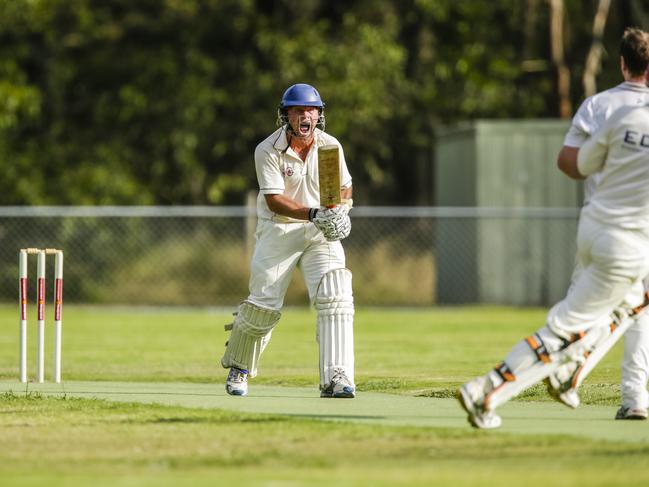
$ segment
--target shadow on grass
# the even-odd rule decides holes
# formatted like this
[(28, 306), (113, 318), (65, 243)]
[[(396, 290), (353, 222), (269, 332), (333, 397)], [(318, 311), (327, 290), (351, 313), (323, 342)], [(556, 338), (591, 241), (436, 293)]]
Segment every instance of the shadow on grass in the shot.
[(287, 417), (296, 418), (312, 419), (321, 420), (337, 420), (346, 421), (369, 420), (385, 420), (388, 418), (384, 416), (364, 415), (355, 415), (321, 414), (286, 414)]

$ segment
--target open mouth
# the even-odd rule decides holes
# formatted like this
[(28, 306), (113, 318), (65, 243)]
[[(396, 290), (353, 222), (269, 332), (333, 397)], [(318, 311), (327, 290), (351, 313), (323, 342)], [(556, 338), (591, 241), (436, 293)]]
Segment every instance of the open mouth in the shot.
[(299, 131), (301, 135), (308, 135), (311, 133), (313, 125), (311, 121), (307, 120), (301, 120), (299, 124)]

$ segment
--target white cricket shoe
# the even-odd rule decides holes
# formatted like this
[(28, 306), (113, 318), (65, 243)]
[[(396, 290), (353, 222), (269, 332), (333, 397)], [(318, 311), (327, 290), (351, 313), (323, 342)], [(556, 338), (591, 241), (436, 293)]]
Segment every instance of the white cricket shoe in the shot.
[(577, 408), (580, 404), (580, 399), (576, 388), (569, 387), (567, 388), (561, 384), (557, 383), (555, 375), (544, 379), (546, 385), (548, 394), (557, 401), (573, 409)]
[(649, 416), (647, 408), (637, 407), (629, 407), (621, 406), (618, 410), (615, 417), (616, 420), (647, 420), (648, 416)]
[(500, 427), (502, 423), (501, 417), (492, 411), (484, 410), (482, 406), (485, 393), (485, 383), (486, 379), (483, 377), (479, 377), (474, 380), (467, 382), (458, 389), (456, 396), (462, 407), (468, 414), (468, 420), (470, 424), (476, 428), (483, 429), (494, 429)]
[(229, 395), (238, 396), (246, 396), (248, 391), (248, 371), (232, 367), (229, 372), (226, 382), (226, 391)]
[(580, 399), (576, 388), (572, 388), (573, 379), (575, 375), (579, 370), (579, 364), (575, 362), (571, 362), (561, 366), (552, 374), (544, 380), (549, 395), (557, 401), (573, 409), (577, 408), (580, 404)]
[(355, 398), (355, 387), (346, 375), (343, 369), (335, 368), (333, 376), (329, 385), (323, 388), (321, 385), (321, 391), (320, 398)]

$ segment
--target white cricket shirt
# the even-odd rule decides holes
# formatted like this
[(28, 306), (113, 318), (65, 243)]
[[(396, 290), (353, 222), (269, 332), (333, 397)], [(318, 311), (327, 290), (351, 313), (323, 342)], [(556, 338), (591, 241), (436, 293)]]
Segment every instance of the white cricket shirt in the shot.
[[(564, 146), (580, 148), (587, 139), (599, 129), (610, 116), (620, 108), (626, 106), (641, 106), (649, 102), (649, 88), (642, 83), (624, 82), (614, 87), (589, 97), (583, 102), (574, 116), (570, 127), (564, 139)], [(599, 180), (599, 174), (587, 178), (585, 182), (585, 203), (589, 200)]]
[(578, 169), (583, 175), (600, 174), (598, 185), (591, 196), (589, 203), (584, 209), (601, 221), (626, 228), (649, 228), (649, 104), (640, 107), (634, 106), (623, 107), (614, 113), (610, 117), (595, 134), (584, 143), (578, 154)]
[[(302, 161), (295, 151), (288, 146), (285, 128), (281, 127), (264, 140), (256, 147), (254, 155), (256, 172), (259, 186), (259, 192), (257, 200), (257, 214), (258, 218), (271, 219), (279, 217), (268, 208), (264, 195), (269, 194), (283, 194), (308, 208), (320, 206), (319, 195), (318, 147), (335, 144), (339, 147), (341, 172), (340, 170), (342, 188), (351, 187), (352, 179), (347, 167), (342, 147), (337, 139), (319, 129), (315, 129), (314, 142), (307, 156), (306, 161)], [(304, 222), (304, 221), (281, 216), (280, 221)]]

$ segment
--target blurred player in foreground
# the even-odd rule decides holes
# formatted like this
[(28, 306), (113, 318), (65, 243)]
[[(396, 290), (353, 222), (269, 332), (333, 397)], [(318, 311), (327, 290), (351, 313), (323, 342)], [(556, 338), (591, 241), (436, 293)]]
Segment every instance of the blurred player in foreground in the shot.
[[(624, 82), (610, 89), (587, 98), (582, 104), (573, 119), (557, 161), (560, 169), (568, 171), (576, 167), (575, 163), (579, 149), (590, 136), (618, 109), (625, 106), (639, 106), (649, 102), (649, 92), (646, 76), (649, 76), (649, 34), (637, 28), (625, 29), (620, 46), (620, 67)], [(624, 353), (622, 363), (621, 398), (622, 404), (616, 414), (615, 419), (648, 419), (649, 396), (646, 385), (649, 380), (649, 313), (641, 313), (624, 334)], [(600, 358), (600, 354), (605, 354), (620, 337), (624, 330), (620, 327), (616, 332), (597, 344), (593, 352), (583, 365), (575, 369), (568, 366), (563, 367), (549, 377), (546, 382), (551, 396), (570, 407), (576, 408), (580, 402), (577, 389)], [(587, 205), (594, 190), (603, 175), (601, 171), (586, 177), (584, 205)], [(577, 265), (572, 278), (574, 283), (582, 269)], [(568, 176), (576, 176), (569, 172)]]
[(547, 378), (566, 363), (577, 369), (596, 346), (618, 327), (626, 328), (647, 303), (643, 292), (642, 279), (649, 274), (649, 104), (638, 107), (623, 107), (616, 111), (579, 149), (577, 161), (562, 169), (573, 178), (581, 178), (601, 171), (600, 178), (580, 216), (577, 237), (578, 258), (581, 271), (570, 287), (565, 298), (549, 310), (545, 326), (514, 346), (503, 362), (487, 374), (462, 385), (458, 391), (458, 399), (468, 414), (469, 423), (478, 428), (498, 428), (502, 419), (495, 413), (495, 409), (525, 389)]
[[(244, 396), (248, 393), (248, 379), (256, 376), (260, 357), (271, 337), (272, 331), (278, 322), (286, 291), (296, 267), (300, 266), (312, 302), (317, 312), (316, 338), (319, 344), (321, 397), (350, 398), (355, 397), (353, 335), (354, 309), (351, 272), (345, 267), (346, 258), (340, 240), (349, 235), (351, 224), (348, 213), (351, 207), (352, 183), (340, 142), (325, 132), (324, 104), (317, 90), (308, 84), (295, 84), (285, 91), (278, 109), (278, 129), (257, 146), (254, 156), (258, 184), (256, 243), (252, 259), (248, 298), (240, 304), (221, 364), (230, 369), (226, 382), (226, 390), (229, 395)], [(331, 146), (339, 157), (339, 166), (336, 170), (342, 203), (330, 208), (320, 207), (319, 168), (319, 148)]]

